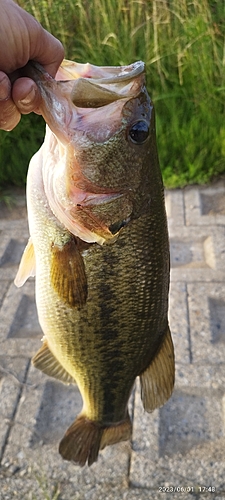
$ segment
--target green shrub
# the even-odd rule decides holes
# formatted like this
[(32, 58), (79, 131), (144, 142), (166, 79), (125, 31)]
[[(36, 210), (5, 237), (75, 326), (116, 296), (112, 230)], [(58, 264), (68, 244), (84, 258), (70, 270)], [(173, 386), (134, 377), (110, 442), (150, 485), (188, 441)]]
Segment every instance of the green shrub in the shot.
[[(219, 0), (133, 0), (68, 0), (21, 0), (20, 4), (34, 15), (43, 25), (63, 42), (66, 50), (66, 57), (81, 62), (89, 62), (99, 65), (113, 65), (128, 64), (140, 58), (146, 62), (147, 81), (148, 91), (155, 104), (157, 121), (157, 139), (161, 166), (166, 187), (182, 186), (189, 183), (205, 183), (214, 177), (225, 172), (225, 126), (224, 122), (225, 92), (225, 5)], [(4, 152), (8, 145), (7, 141), (1, 143), (1, 136), (0, 141), (3, 148), (0, 158), (8, 154), (8, 163), (25, 173), (26, 167), (23, 159), (23, 168), (19, 166), (19, 158), (10, 158), (10, 152)], [(35, 141), (35, 132), (29, 124), (25, 139), (20, 149), (31, 151), (29, 143)], [(18, 148), (20, 143), (18, 136)]]
[(23, 116), (21, 121), (17, 127), (11, 132), (0, 131), (0, 189), (3, 189), (9, 185), (21, 186), (25, 184), (28, 165), (30, 159), (40, 146), (43, 141), (45, 125), (42, 117), (33, 114), (29, 115)]

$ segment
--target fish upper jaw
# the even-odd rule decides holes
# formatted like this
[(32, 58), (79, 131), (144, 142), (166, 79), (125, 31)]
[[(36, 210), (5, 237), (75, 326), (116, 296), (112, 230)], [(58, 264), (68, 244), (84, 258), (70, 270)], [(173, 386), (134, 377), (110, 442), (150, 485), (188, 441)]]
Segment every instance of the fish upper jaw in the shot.
[(127, 80), (132, 79), (141, 74), (144, 73), (145, 65), (142, 61), (138, 61), (128, 66), (98, 66), (87, 63), (83, 64), (64, 59), (58, 71), (56, 76), (56, 80), (66, 81), (71, 80), (77, 79), (81, 77), (99, 81), (105, 83), (111, 83), (120, 81), (121, 82)]
[(95, 141), (102, 142), (111, 137), (117, 130), (123, 107), (128, 100), (138, 95), (145, 82), (144, 64), (141, 60), (128, 66), (118, 67), (99, 67), (88, 64), (79, 64), (66, 61), (58, 71), (58, 75), (63, 80), (55, 81), (37, 62), (30, 62), (24, 67), (22, 75), (32, 77), (39, 89), (42, 97), (42, 101), (39, 110), (49, 127), (63, 145), (72, 141), (75, 133), (80, 133), (81, 141), (83, 132), (88, 136), (95, 124), (95, 133), (97, 124), (101, 124), (99, 136), (95, 137)]

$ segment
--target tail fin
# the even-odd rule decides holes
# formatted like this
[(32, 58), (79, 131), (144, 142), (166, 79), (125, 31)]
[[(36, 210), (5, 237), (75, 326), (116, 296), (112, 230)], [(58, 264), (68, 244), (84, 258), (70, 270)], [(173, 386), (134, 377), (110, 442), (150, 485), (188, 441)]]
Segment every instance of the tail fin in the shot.
[(82, 466), (87, 462), (90, 467), (98, 459), (99, 450), (104, 448), (105, 446), (117, 443), (117, 442), (129, 439), (131, 435), (131, 424), (129, 416), (123, 421), (113, 425), (105, 426), (97, 422), (92, 421), (83, 415), (80, 415), (70, 427), (69, 427), (59, 445), (59, 451), (62, 457), (66, 460), (72, 461)]

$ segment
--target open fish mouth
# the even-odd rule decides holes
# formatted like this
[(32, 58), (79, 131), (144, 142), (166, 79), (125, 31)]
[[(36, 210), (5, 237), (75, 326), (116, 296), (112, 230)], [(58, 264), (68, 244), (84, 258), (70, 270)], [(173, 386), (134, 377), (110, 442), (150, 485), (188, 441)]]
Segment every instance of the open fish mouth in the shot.
[[(105, 135), (95, 137), (95, 142), (101, 142), (108, 138), (114, 134), (124, 105), (127, 100), (134, 98), (140, 93), (145, 81), (145, 64), (141, 61), (136, 62), (128, 66), (114, 67), (100, 67), (92, 65), (88, 63), (84, 64), (77, 63), (65, 60), (62, 64), (57, 73), (55, 80), (45, 71), (39, 63), (31, 61), (21, 70), (21, 74), (31, 77), (36, 83), (42, 96), (42, 103), (40, 107), (40, 111), (49, 127), (61, 143), (65, 145), (70, 141), (75, 132), (84, 131), (88, 135), (92, 127), (97, 125), (104, 124), (105, 131)], [(104, 117), (101, 110), (95, 108), (102, 108), (108, 105), (108, 107)], [(106, 124), (110, 120), (110, 127)], [(120, 100), (125, 100), (119, 104)]]
[[(128, 66), (116, 67), (99, 67), (89, 64), (81, 64), (68, 61), (64, 61), (57, 74), (56, 80), (51, 77), (37, 62), (30, 61), (24, 69), (23, 74), (32, 78), (36, 82), (42, 97), (40, 111), (48, 126), (42, 155), (43, 159), (42, 173), (45, 192), (52, 212), (68, 230), (85, 241), (103, 243), (110, 240), (115, 240), (116, 228), (120, 231), (128, 223), (122, 222), (130, 220), (132, 206), (130, 194), (132, 190), (117, 182), (112, 174), (110, 182), (105, 182), (104, 169), (107, 169), (105, 148), (116, 139), (121, 132), (125, 133), (128, 124), (139, 119), (141, 104), (137, 103), (138, 96), (144, 95), (145, 83), (145, 65), (141, 60)], [(118, 213), (109, 217), (106, 212), (111, 210), (115, 206)], [(96, 167), (95, 162), (100, 164), (100, 175)], [(97, 153), (91, 152), (99, 146)], [(98, 154), (98, 162), (94, 159)]]
[(65, 61), (63, 67), (58, 70), (57, 77), (63, 80), (69, 75), (73, 76), (72, 80), (76, 80), (73, 84), (71, 95), (72, 102), (78, 107), (87, 108), (94, 108), (101, 107), (123, 98), (132, 97), (138, 92), (140, 91), (140, 82), (136, 78), (144, 74), (145, 66), (142, 61), (135, 62), (129, 66), (117, 67), (98, 67), (88, 63), (86, 64), (72, 63), (69, 61)]

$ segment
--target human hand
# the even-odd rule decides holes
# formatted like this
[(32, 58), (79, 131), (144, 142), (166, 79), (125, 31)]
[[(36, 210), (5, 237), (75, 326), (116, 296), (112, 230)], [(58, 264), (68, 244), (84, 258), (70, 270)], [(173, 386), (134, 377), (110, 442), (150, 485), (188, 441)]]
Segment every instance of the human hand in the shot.
[(64, 51), (61, 43), (49, 33), (29, 14), (21, 8), (12, 0), (0, 0), (0, 45), (1, 49), (0, 54), (0, 129), (8, 131), (12, 130), (19, 122), (22, 114), (26, 114), (32, 111), (38, 112), (38, 108), (41, 98), (37, 87), (34, 81), (29, 78), (18, 78), (17, 70), (26, 65), (27, 62), (32, 59), (38, 61), (53, 78), (64, 56)]

